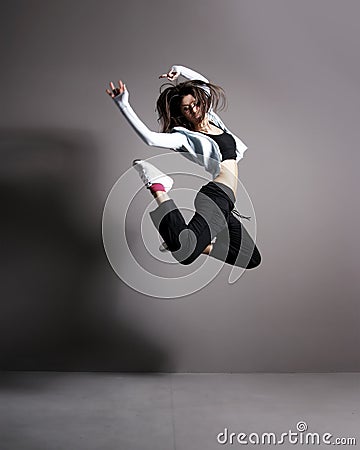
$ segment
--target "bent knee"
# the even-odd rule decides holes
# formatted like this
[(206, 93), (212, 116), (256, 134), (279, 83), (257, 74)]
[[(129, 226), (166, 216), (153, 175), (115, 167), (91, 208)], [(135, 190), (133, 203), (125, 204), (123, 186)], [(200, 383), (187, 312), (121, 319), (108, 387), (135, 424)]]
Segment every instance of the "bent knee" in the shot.
[(262, 259), (260, 254), (258, 250), (256, 250), (252, 256), (252, 257), (249, 262), (246, 268), (247, 269), (252, 269), (258, 267), (260, 264)]
[(181, 265), (185, 265), (186, 266), (190, 265), (193, 261), (190, 261), (187, 260), (183, 261), (178, 261)]
[(191, 256), (183, 260), (176, 259), (178, 260), (178, 261), (181, 265), (185, 265), (186, 266), (191, 264), (197, 259), (198, 255), (194, 257)]

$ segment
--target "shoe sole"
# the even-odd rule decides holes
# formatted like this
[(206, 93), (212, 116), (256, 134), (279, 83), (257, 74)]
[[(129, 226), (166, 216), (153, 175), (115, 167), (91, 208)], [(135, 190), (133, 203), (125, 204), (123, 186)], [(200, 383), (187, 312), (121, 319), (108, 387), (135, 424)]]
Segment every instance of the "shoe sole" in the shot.
[[(163, 175), (171, 180), (172, 180), (171, 185), (166, 191), (166, 192), (170, 191), (173, 185), (174, 180), (171, 177), (160, 171)], [(144, 162), (144, 160), (139, 159), (135, 159), (132, 164), (133, 166), (134, 167), (140, 163)], [(157, 170), (159, 170), (158, 168)]]

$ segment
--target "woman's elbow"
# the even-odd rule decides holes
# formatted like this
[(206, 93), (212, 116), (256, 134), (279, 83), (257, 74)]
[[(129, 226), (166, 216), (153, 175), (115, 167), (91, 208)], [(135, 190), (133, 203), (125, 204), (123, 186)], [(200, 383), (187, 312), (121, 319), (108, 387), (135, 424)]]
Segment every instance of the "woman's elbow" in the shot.
[(148, 139), (146, 142), (147, 145), (151, 147), (157, 146), (156, 142), (151, 139)]
[(151, 137), (142, 135), (140, 135), (141, 140), (148, 146), (153, 146), (155, 145), (154, 141)]
[(154, 146), (158, 146), (158, 139), (156, 139), (156, 135), (155, 137), (152, 133), (146, 136), (143, 136), (143, 140), (147, 145), (152, 147)]

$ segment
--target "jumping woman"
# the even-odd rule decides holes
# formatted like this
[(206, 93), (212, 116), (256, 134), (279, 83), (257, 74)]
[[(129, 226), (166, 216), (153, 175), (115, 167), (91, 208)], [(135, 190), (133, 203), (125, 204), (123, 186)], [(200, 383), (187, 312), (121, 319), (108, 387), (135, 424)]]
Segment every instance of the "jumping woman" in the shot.
[(164, 240), (163, 248), (171, 251), (176, 260), (185, 265), (190, 264), (203, 253), (232, 265), (250, 269), (260, 265), (261, 257), (258, 249), (234, 210), (238, 171), (237, 165), (247, 148), (244, 143), (227, 128), (215, 111), (225, 104), (224, 91), (220, 87), (209, 82), (205, 77), (186, 67), (175, 65), (166, 73), (159, 76), (173, 82), (181, 75), (188, 80), (178, 84), (172, 84), (162, 90), (157, 101), (157, 110), (162, 128), (162, 132), (154, 132), (148, 129), (136, 114), (129, 103), (129, 93), (124, 83), (119, 79), (117, 88), (112, 81), (106, 91), (116, 104), (124, 116), (140, 137), (147, 145), (176, 150), (194, 162), (203, 166), (212, 176), (214, 180), (201, 187), (194, 201), (195, 212), (188, 225), (168, 193), (173, 185), (173, 180), (146, 161), (136, 159), (133, 163), (141, 178), (156, 200), (158, 207), (149, 214), (155, 226)]

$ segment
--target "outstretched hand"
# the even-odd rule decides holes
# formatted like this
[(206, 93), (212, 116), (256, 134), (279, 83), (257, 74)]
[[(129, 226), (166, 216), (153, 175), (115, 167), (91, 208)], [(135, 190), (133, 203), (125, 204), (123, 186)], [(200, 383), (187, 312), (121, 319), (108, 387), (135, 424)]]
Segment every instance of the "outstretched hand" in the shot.
[(159, 78), (166, 78), (170, 81), (174, 81), (180, 76), (180, 72), (174, 71), (172, 67), (168, 72), (159, 76)]
[(110, 89), (106, 89), (107, 94), (112, 98), (114, 98), (119, 95), (125, 93), (123, 92), (127, 91), (126, 86), (120, 79), (118, 82), (118, 87), (115, 86), (113, 82), (111, 82), (109, 83), (110, 87)]

